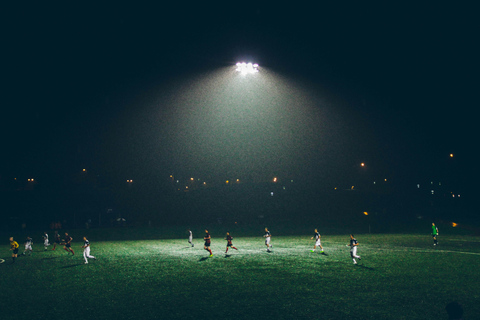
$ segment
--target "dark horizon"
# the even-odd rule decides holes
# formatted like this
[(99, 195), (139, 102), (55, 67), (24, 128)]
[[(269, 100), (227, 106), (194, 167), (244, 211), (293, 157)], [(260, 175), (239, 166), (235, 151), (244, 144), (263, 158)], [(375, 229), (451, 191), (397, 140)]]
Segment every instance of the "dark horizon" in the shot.
[[(468, 7), (419, 5), (415, 7), (386, 5), (354, 5), (344, 8), (324, 4), (311, 7), (274, 8), (264, 5), (233, 11), (227, 8), (182, 8), (174, 6), (130, 7), (100, 5), (94, 8), (63, 7), (13, 8), (8, 19), (6, 74), (2, 132), (0, 181), (33, 178), (46, 185), (46, 180), (62, 182), (84, 169), (113, 181), (166, 178), (170, 175), (205, 177), (217, 181), (225, 179), (267, 180), (274, 176), (318, 182), (319, 186), (346, 185), (359, 179), (389, 179), (401, 185), (444, 180), (461, 192), (474, 195), (476, 169), (470, 156), (474, 143), (473, 93), (476, 73), (475, 21)], [(258, 82), (242, 81), (231, 71), (237, 61), (251, 61), (260, 64)]]

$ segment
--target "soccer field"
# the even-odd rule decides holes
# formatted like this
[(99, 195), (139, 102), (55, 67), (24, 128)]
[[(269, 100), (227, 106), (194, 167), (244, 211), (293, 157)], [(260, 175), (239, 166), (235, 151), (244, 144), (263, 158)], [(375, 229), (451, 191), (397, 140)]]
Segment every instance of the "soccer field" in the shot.
[(431, 237), (415, 235), (355, 235), (359, 243), (358, 253), (363, 259), (355, 266), (349, 254), (349, 236), (322, 236), (324, 254), (309, 252), (315, 242), (310, 239), (311, 235), (299, 236), (272, 237), (273, 252), (267, 253), (262, 237), (234, 237), (233, 243), (239, 250), (229, 250), (229, 255), (224, 255), (226, 242), (221, 235), (212, 234), (212, 258), (203, 248), (203, 240), (194, 238), (195, 247), (190, 247), (186, 239), (162, 240), (97, 242), (91, 238), (91, 252), (98, 259), (84, 265), (79, 235), (72, 246), (77, 253), (73, 256), (62, 249), (43, 251), (42, 243), (35, 244), (33, 255), (20, 257), (12, 265), (8, 246), (0, 246), (1, 257), (5, 262), (0, 264), (0, 319), (138, 319), (338, 319), (446, 319), (445, 306), (454, 299), (463, 305), (466, 319), (475, 319), (480, 314), (479, 297), (480, 238), (465, 236), (443, 236), (438, 247), (433, 247)]

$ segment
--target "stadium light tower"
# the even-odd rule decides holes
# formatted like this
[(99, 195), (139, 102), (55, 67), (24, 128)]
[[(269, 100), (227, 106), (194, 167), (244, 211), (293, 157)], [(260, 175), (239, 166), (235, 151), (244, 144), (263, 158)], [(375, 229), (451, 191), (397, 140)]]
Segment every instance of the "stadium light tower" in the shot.
[(251, 74), (259, 72), (258, 68), (258, 64), (254, 63), (256, 64), (242, 62), (238, 62), (236, 65), (237, 67), (236, 71), (240, 72), (243, 75), (247, 74)]

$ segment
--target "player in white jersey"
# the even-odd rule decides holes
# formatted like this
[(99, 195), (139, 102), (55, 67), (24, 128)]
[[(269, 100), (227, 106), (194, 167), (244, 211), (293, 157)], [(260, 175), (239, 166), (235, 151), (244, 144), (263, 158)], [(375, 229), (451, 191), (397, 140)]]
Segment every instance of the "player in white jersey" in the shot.
[(33, 242), (31, 237), (27, 237), (27, 240), (26, 238), (24, 245), (25, 243), (25, 249), (23, 253), (24, 256), (28, 250), (30, 256), (33, 250), (32, 248)]
[(311, 252), (315, 252), (315, 249), (318, 247), (320, 247), (321, 251), (319, 252), (324, 253), (323, 246), (322, 248), (321, 241), (321, 236), (319, 232), (315, 228), (315, 233), (311, 240), (315, 239), (316, 242), (315, 243), (313, 250), (311, 250)]
[(273, 247), (270, 243), (271, 238), (271, 234), (268, 229), (269, 228), (265, 228), (265, 233), (263, 237), (265, 238), (265, 244), (267, 247), (267, 252), (271, 252), (271, 249), (273, 249)]
[(50, 245), (48, 236), (47, 232), (44, 232), (43, 238), (44, 242), (44, 251), (47, 251), (47, 247)]
[(83, 237), (84, 243), (85, 244), (81, 247), (84, 249), (83, 255), (85, 260), (85, 264), (89, 264), (88, 263), (87, 257), (88, 258), (96, 260), (96, 257), (90, 255), (90, 244), (86, 237)]
[(193, 234), (191, 230), (189, 228), (188, 233), (189, 231), (188, 243), (192, 246), (190, 247), (194, 247), (193, 240)]
[(354, 264), (357, 264), (356, 258), (357, 259), (361, 260), (361, 257), (357, 255), (357, 253), (358, 241), (355, 239), (353, 234), (351, 234), (350, 237), (350, 244), (346, 246), (350, 246), (350, 253)]

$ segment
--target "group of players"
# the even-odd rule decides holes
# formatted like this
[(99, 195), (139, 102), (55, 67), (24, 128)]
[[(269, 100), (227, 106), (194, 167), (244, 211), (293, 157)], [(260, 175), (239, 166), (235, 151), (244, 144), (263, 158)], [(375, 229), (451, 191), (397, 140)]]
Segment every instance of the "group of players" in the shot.
[[(358, 242), (352, 233), (350, 236), (350, 243), (346, 245), (350, 247), (350, 254), (353, 260), (354, 265), (358, 263), (356, 259), (361, 260), (361, 257), (357, 255)], [(321, 250), (320, 253), (324, 254), (323, 246), (321, 244), (321, 236), (317, 229), (315, 229), (315, 232), (311, 240), (315, 240), (315, 244), (311, 252), (315, 252), (318, 246)], [(205, 230), (204, 241), (204, 249), (210, 253), (210, 257), (214, 256), (211, 249), (211, 236), (207, 230)], [(267, 252), (271, 252), (274, 246), (270, 243), (272, 235), (268, 228), (265, 228), (265, 233), (263, 236), (265, 239), (265, 244), (267, 248)], [(239, 250), (232, 245), (233, 238), (228, 231), (225, 238), (224, 238), (227, 242), (225, 254), (227, 254), (230, 247), (231, 249)], [(187, 230), (189, 231), (189, 236), (188, 241), (191, 246), (194, 247), (193, 240), (193, 235), (191, 230)]]
[[(54, 240), (54, 246), (52, 250), (55, 250), (57, 245), (64, 245), (63, 249), (67, 251), (70, 254), (75, 255), (75, 253), (71, 246), (73, 239), (68, 233), (65, 233), (65, 239), (61, 240), (57, 231), (55, 231)], [(350, 243), (346, 245), (350, 248), (350, 254), (354, 264), (357, 264), (356, 259), (361, 260), (361, 257), (357, 253), (358, 243), (353, 234), (350, 234)], [(85, 237), (83, 237), (84, 243), (81, 247), (83, 250), (83, 256), (86, 264), (88, 264), (88, 259), (92, 259), (96, 260), (95, 256), (90, 255), (90, 241)], [(323, 246), (321, 244), (321, 235), (316, 228), (315, 232), (311, 240), (315, 240), (315, 244), (311, 252), (315, 252), (318, 246), (323, 254), (324, 254)], [(11, 236), (10, 238), (10, 243), (12, 254), (13, 263), (18, 256), (19, 244)], [(204, 243), (204, 249), (210, 253), (210, 257), (212, 257), (213, 253), (211, 249), (211, 236), (207, 230), (205, 230)], [(272, 236), (268, 228), (265, 228), (265, 233), (263, 236), (265, 239), (265, 244), (267, 248), (267, 252), (271, 252), (273, 248), (271, 241)], [(227, 254), (230, 248), (232, 249), (239, 250), (232, 244), (233, 238), (228, 231), (225, 238), (223, 239), (227, 241), (225, 254)], [(33, 250), (32, 246), (33, 242), (31, 237), (27, 237), (25, 241), (25, 250), (22, 255), (31, 254)], [(437, 239), (438, 233), (438, 227), (432, 222), (432, 234), (435, 247), (438, 243)], [(43, 238), (44, 242), (44, 250), (46, 251), (50, 245), (47, 232), (44, 232)], [(188, 242), (194, 248), (192, 230), (188, 230), (189, 234)]]
[[(76, 255), (71, 245), (73, 238), (66, 232), (63, 241), (57, 231), (55, 231), (54, 242), (52, 250), (55, 250), (57, 245), (63, 245), (63, 249), (69, 254)], [(90, 255), (90, 244), (89, 240), (85, 237), (83, 237), (84, 243), (81, 247), (83, 250), (83, 256), (86, 264), (88, 264), (88, 259), (92, 259), (96, 260), (95, 256)], [(13, 264), (18, 256), (19, 246), (18, 242), (14, 241), (14, 237), (10, 237), (10, 249), (12, 252), (12, 262)], [(30, 255), (33, 251), (33, 241), (31, 237), (27, 237), (24, 244), (25, 245), (25, 249), (22, 255)], [(44, 251), (47, 251), (50, 245), (48, 233), (44, 232), (43, 236), (44, 244)]]

